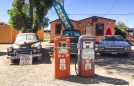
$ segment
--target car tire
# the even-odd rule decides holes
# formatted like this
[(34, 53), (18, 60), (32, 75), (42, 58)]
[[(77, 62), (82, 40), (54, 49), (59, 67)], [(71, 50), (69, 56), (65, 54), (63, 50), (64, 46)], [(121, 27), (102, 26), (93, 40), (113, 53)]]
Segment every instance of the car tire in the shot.
[(39, 61), (41, 61), (42, 60), (42, 56), (38, 56), (37, 59)]
[(10, 59), (10, 63), (14, 63), (14, 59)]

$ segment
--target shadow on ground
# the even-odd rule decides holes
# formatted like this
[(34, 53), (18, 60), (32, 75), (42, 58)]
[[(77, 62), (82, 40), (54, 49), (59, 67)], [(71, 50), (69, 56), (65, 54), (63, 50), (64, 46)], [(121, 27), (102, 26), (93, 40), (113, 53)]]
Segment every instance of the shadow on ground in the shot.
[(102, 67), (106, 67), (107, 70), (113, 69), (119, 72), (123, 73), (127, 72), (126, 73), (132, 74), (134, 70), (134, 65), (133, 67), (134, 63), (134, 56), (132, 52), (129, 56), (126, 56), (122, 54), (118, 55), (114, 55), (108, 54), (104, 56), (96, 55), (95, 62), (95, 64)]
[(0, 56), (7, 55), (7, 52), (1, 52), (0, 50)]
[(39, 61), (35, 59), (33, 62), (33, 65), (40, 64), (51, 64), (52, 62), (51, 61), (51, 57), (49, 53), (49, 50), (44, 48), (43, 47), (42, 52), (43, 52), (42, 61)]
[(59, 80), (63, 80), (76, 83), (87, 84), (98, 84), (99, 85), (101, 83), (105, 83), (115, 85), (128, 85), (130, 84), (126, 81), (122, 79), (114, 78), (103, 76), (98, 75), (94, 77), (86, 78), (84, 78), (74, 75), (69, 76), (72, 78), (62, 78)]

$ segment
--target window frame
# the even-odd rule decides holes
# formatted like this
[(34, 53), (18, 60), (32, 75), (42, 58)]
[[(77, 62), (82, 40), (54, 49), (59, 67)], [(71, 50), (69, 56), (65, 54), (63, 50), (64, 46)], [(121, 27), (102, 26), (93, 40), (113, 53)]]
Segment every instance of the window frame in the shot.
[[(55, 25), (55, 34), (61, 34), (62, 26), (62, 24), (56, 24)], [(60, 27), (57, 26), (59, 25)]]
[[(96, 33), (95, 31), (96, 36), (103, 36), (104, 34), (104, 23), (97, 23), (96, 25), (96, 29), (95, 27)], [(103, 27), (103, 29), (99, 31), (103, 33), (99, 34), (98, 34), (97, 30), (98, 32), (97, 28), (98, 30), (98, 25), (102, 25)]]

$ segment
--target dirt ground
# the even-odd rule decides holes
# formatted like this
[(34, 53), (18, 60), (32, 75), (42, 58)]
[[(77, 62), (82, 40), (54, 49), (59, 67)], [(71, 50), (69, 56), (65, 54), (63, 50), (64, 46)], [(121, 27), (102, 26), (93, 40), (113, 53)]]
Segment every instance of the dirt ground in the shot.
[[(29, 65), (21, 66), (20, 67), (18, 59), (14, 64), (10, 64), (10, 63), (9, 59), (5, 58), (7, 57), (6, 48), (11, 44), (0, 44), (0, 86), (112, 86), (116, 85), (123, 86), (134, 86), (134, 53), (131, 53), (128, 58), (128, 56), (120, 55), (107, 55), (102, 57), (97, 53), (96, 52), (95, 67), (95, 72), (96, 76), (94, 77), (86, 78), (82, 78), (76, 75), (74, 66), (75, 55), (71, 56), (70, 73), (70, 78), (66, 78), (56, 79), (54, 77), (54, 66), (53, 57), (49, 54), (54, 52), (52, 52), (53, 48), (53, 43), (49, 43), (49, 41), (48, 40), (44, 40), (42, 43), (43, 49), (43, 60), (41, 61), (33, 60), (33, 65)], [(134, 50), (134, 47), (131, 48)]]

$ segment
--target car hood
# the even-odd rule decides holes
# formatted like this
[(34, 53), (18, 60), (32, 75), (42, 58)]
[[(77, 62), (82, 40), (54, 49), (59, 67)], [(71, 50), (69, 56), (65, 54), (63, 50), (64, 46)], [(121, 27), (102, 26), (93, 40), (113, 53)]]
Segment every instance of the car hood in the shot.
[(102, 46), (113, 46), (117, 47), (122, 46), (129, 46), (131, 45), (124, 41), (102, 41), (100, 42)]
[(31, 48), (32, 45), (35, 46), (33, 45), (39, 42), (38, 40), (27, 40), (25, 41), (18, 41), (14, 43), (12, 47), (15, 48), (16, 46), (28, 48)]

